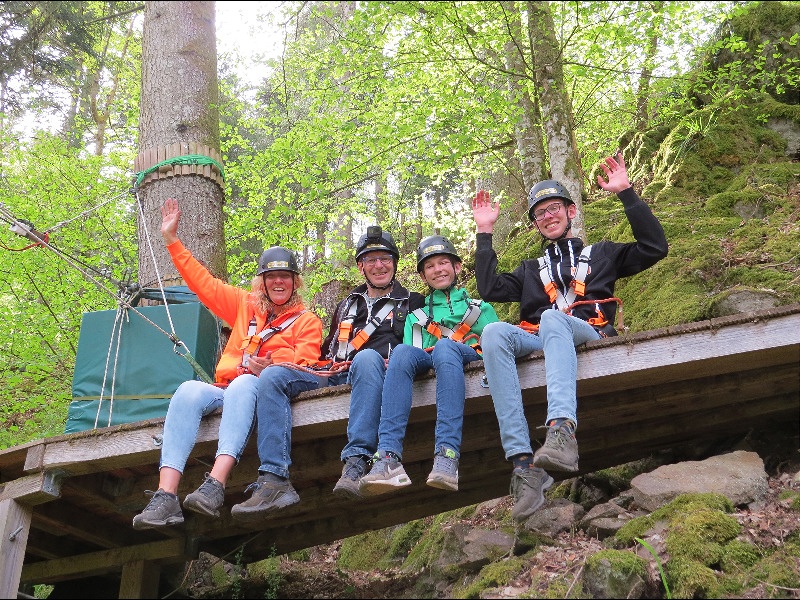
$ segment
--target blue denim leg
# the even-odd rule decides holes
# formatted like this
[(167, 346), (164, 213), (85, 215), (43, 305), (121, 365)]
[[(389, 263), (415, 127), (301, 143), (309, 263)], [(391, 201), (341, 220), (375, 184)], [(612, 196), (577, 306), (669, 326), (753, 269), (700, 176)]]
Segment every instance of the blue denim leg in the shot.
[(170, 401), (164, 425), (161, 459), (159, 468), (166, 467), (172, 468), (182, 473), (190, 453), (196, 441), (201, 418), (223, 405), (224, 389), (199, 381), (193, 380), (182, 383), (176, 391)]
[(436, 424), (434, 454), (438, 451), (441, 446), (445, 446), (455, 451), (457, 456), (460, 456), (465, 398), (464, 366), (470, 362), (480, 360), (480, 355), (472, 348), (462, 343), (456, 342), (445, 337), (436, 343), (431, 354), (433, 364), (436, 374), (436, 390), (437, 420)]
[(251, 374), (244, 374), (235, 378), (226, 389), (224, 395), (224, 407), (219, 429), (219, 442), (216, 456), (223, 454), (231, 456), (238, 462), (249, 438), (255, 424), (255, 416), (258, 385), (258, 378)]
[(322, 379), (314, 374), (278, 366), (270, 366), (262, 371), (258, 379), (258, 393), (256, 409), (257, 414), (258, 450), (261, 465), (258, 472), (269, 472), (285, 478), (289, 476), (292, 419), (290, 399), (302, 392), (319, 388)]
[(433, 368), (433, 361), (430, 354), (421, 349), (408, 345), (402, 344), (395, 347), (390, 357), (383, 389), (378, 437), (378, 448), (380, 452), (391, 451), (401, 458), (404, 439), (412, 402), (412, 386), (415, 375), (424, 373)]
[(577, 358), (575, 347), (588, 341), (601, 338), (600, 334), (586, 321), (554, 309), (550, 309), (543, 312), (541, 317), (539, 335), (542, 341), (545, 359), (548, 407), (546, 422), (558, 418), (570, 419), (577, 424), (576, 412), (577, 408), (576, 385), (577, 373)]
[(485, 370), (499, 424), (502, 445), (504, 449), (506, 458), (519, 454), (532, 453), (529, 430), (523, 407), (521, 389), (515, 359), (542, 349), (542, 343), (538, 336), (527, 332), (516, 326), (503, 322), (495, 322), (487, 325), (480, 336)]
[(363, 349), (355, 355), (348, 372), (347, 381), (352, 387), (347, 431), (348, 441), (341, 454), (342, 462), (351, 456), (360, 455), (372, 456), (377, 450), (378, 430), (381, 414), (381, 403), (386, 367), (385, 359), (374, 349)]

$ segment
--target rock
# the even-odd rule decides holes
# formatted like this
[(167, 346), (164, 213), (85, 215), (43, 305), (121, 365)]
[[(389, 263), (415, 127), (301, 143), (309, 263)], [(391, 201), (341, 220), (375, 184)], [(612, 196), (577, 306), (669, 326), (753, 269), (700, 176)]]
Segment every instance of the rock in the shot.
[(725, 496), (735, 505), (744, 505), (757, 500), (764, 496), (768, 490), (767, 477), (762, 459), (754, 452), (736, 451), (729, 454), (717, 456), (701, 461), (689, 461), (660, 467), (650, 473), (639, 475), (632, 480), (632, 488), (636, 504), (650, 511), (655, 510), (683, 493), (717, 493)]
[(582, 579), (585, 591), (593, 598), (640, 598), (644, 596), (647, 586), (647, 562), (631, 552), (614, 550), (604, 550), (593, 555), (587, 560)]
[(614, 535), (620, 528), (632, 518), (632, 515), (615, 503), (609, 502), (608, 503), (600, 504), (592, 508), (578, 524), (588, 535), (601, 539)]
[(500, 558), (510, 552), (514, 544), (514, 536), (500, 531), (481, 528), (472, 528), (462, 524), (454, 524), (445, 531), (445, 538), (442, 551), (434, 564), (436, 568), (446, 575), (458, 572), (475, 572), (487, 564)]
[(557, 499), (547, 503), (529, 518), (525, 523), (525, 528), (531, 530), (536, 531), (551, 537), (555, 537), (558, 533), (569, 530), (575, 521), (579, 520), (586, 513), (582, 506), (565, 499)]
[(777, 117), (771, 117), (767, 119), (766, 127), (777, 133), (786, 140), (787, 144), (785, 155), (791, 157), (795, 157), (800, 151), (800, 125), (793, 120)]
[(714, 302), (712, 309), (712, 316), (719, 317), (771, 308), (777, 306), (778, 302), (777, 296), (771, 292), (745, 289), (741, 289), (732, 291), (724, 295), (720, 295), (719, 299)]
[(764, 207), (758, 204), (739, 200), (734, 203), (733, 209), (736, 214), (743, 219), (763, 219), (766, 214)]

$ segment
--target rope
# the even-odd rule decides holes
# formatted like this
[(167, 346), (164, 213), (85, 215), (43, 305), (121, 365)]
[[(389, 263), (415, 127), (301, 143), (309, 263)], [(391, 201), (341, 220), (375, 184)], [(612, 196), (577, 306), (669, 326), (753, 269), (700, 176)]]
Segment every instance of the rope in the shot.
[(116, 196), (110, 199), (105, 201), (98, 205), (92, 208), (86, 210), (72, 218), (65, 221), (60, 222), (49, 228), (44, 231), (48, 232), (52, 232), (77, 219), (90, 213), (95, 211), (106, 204), (118, 199), (123, 196), (130, 192), (126, 190)]
[(324, 369), (317, 369), (306, 367), (289, 362), (273, 363), (267, 367), (282, 367), (307, 373), (323, 377), (329, 377), (348, 370), (352, 361), (342, 361), (344, 362), (331, 363), (331, 368), (326, 370)]
[(625, 330), (623, 314), (623, 304), (621, 299), (614, 297), (601, 300), (588, 300), (576, 301), (566, 308), (563, 312), (568, 313), (574, 306), (589, 304), (598, 304), (612, 302), (616, 302), (618, 305), (618, 316), (617, 321), (618, 325), (617, 329), (621, 330)]
[(136, 179), (134, 184), (134, 188), (138, 188), (144, 178), (162, 166), (173, 165), (215, 165), (219, 168), (224, 181), (226, 181), (224, 167), (218, 161), (203, 155), (194, 154), (190, 155), (185, 155), (168, 159), (158, 163), (147, 169), (136, 173)]
[[(118, 352), (122, 329), (121, 319), (122, 311), (122, 307), (118, 305), (117, 311), (115, 316), (115, 320), (112, 326), (112, 331), (107, 354), (103, 377), (94, 427), (96, 430), (98, 423), (101, 410), (109, 366), (111, 351), (113, 345), (115, 333), (117, 329), (117, 324), (120, 323), (118, 340), (117, 341), (117, 355)], [(117, 356), (115, 355), (114, 373), (116, 373)], [(111, 397), (113, 402), (114, 389), (112, 384), (112, 393)]]

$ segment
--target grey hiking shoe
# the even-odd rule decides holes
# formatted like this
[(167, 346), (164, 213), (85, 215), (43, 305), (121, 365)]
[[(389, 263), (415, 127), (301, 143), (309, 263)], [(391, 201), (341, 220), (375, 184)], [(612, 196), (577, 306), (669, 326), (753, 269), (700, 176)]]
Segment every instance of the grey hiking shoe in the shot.
[(133, 518), (133, 528), (139, 530), (174, 525), (183, 523), (184, 519), (177, 496), (166, 492), (162, 488), (156, 491), (146, 490), (145, 494), (151, 494), (152, 498), (144, 510)]
[(193, 511), (207, 516), (216, 517), (220, 517), (219, 508), (223, 505), (225, 492), (223, 484), (206, 473), (204, 481), (199, 488), (185, 497), (183, 504), (184, 507)]
[(426, 482), (429, 486), (440, 489), (458, 491), (458, 467), (459, 461), (454, 450), (442, 446), (434, 457), (434, 462), (432, 470), (429, 475)]
[(574, 424), (570, 421), (566, 421), (558, 425), (554, 425), (554, 422), (547, 426), (547, 433), (544, 445), (534, 453), (533, 464), (538, 467), (557, 471), (574, 472), (578, 471), (578, 447), (574, 432)]
[(376, 460), (368, 474), (361, 478), (359, 485), (359, 489), (362, 494), (366, 496), (373, 496), (393, 491), (397, 488), (411, 485), (411, 481), (404, 469), (397, 456), (391, 452), (387, 452), (382, 456), (377, 452), (375, 456)]
[(333, 489), (333, 493), (338, 496), (350, 499), (360, 499), (364, 497), (359, 490), (359, 483), (361, 479), (367, 471), (369, 464), (367, 457), (360, 455), (348, 457), (343, 467), (342, 474), (340, 478)]
[(520, 522), (524, 521), (546, 502), (543, 492), (553, 484), (554, 480), (543, 470), (535, 467), (526, 469), (518, 468), (513, 469), (510, 487), (510, 493), (513, 497), (514, 503), (512, 510), (512, 516), (515, 520)]
[(244, 491), (253, 490), (252, 496), (244, 502), (234, 505), (231, 510), (231, 514), (234, 520), (246, 523), (260, 520), (275, 511), (298, 503), (300, 499), (296, 491), (288, 480), (277, 482), (268, 476), (260, 475), (255, 483), (250, 484)]

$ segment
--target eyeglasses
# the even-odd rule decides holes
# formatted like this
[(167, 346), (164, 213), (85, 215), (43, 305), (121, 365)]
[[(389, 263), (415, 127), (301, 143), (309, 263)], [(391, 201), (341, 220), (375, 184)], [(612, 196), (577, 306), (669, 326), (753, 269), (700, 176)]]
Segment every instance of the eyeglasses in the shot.
[(534, 221), (538, 221), (545, 217), (545, 214), (548, 213), (551, 215), (557, 215), (562, 207), (562, 203), (558, 202), (555, 202), (543, 208), (533, 211), (533, 215)]
[(385, 265), (393, 263), (394, 257), (390, 255), (382, 255), (384, 256), (372, 257), (367, 257), (362, 259), (362, 261), (366, 266), (370, 267), (374, 266), (378, 262)]

